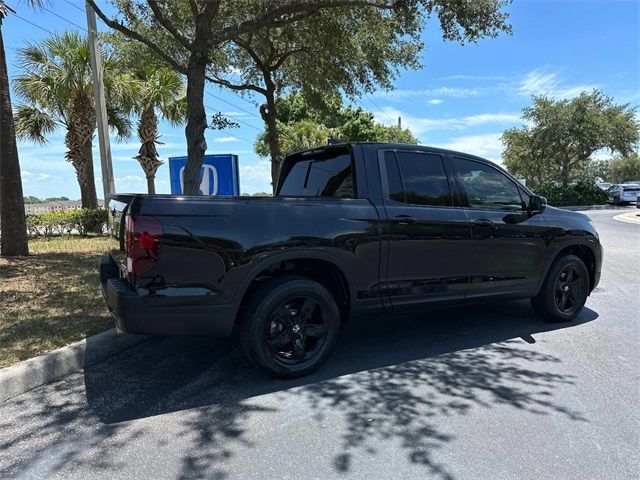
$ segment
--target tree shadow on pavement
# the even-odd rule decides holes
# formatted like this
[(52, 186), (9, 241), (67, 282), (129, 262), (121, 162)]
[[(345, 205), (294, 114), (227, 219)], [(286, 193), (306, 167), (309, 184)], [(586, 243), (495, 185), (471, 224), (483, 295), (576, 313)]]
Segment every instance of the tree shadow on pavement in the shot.
[[(538, 351), (533, 334), (571, 327), (597, 319), (597, 314), (586, 308), (575, 322), (564, 324), (549, 324), (537, 318), (525, 301), (428, 312), (404, 317), (388, 317), (348, 323), (334, 353), (320, 371), (301, 379), (285, 381), (272, 379), (250, 367), (233, 341), (200, 337), (155, 338), (85, 371), (83, 378), (70, 379), (26, 395), (38, 398), (39, 407), (29, 406), (23, 396), (14, 399), (16, 416), (10, 420), (0, 413), (0, 429), (8, 433), (0, 443), (0, 450), (19, 447), (13, 461), (5, 465), (0, 459), (0, 476), (33, 468), (47, 456), (47, 468), (89, 465), (106, 469), (118, 468), (122, 448), (135, 448), (136, 438), (150, 438), (150, 422), (158, 415), (180, 414), (176, 421), (167, 422), (163, 439), (156, 440), (158, 451), (169, 448), (167, 455), (179, 455), (179, 478), (226, 478), (236, 457), (247, 458), (256, 441), (256, 425), (265, 424), (286, 412), (287, 405), (303, 402), (319, 427), (329, 417), (339, 417), (344, 428), (336, 437), (341, 444), (327, 466), (336, 474), (350, 472), (355, 454), (376, 455), (381, 442), (395, 441), (410, 461), (425, 468), (425, 474), (444, 479), (452, 478), (446, 467), (435, 460), (434, 453), (454, 437), (442, 427), (442, 416), (466, 415), (472, 408), (513, 408), (537, 415), (562, 415), (574, 421), (585, 421), (580, 412), (554, 401), (554, 389), (573, 384), (573, 377), (553, 372), (562, 359)], [(40, 448), (19, 450), (34, 432), (21, 434), (19, 422), (32, 422), (38, 431)], [(51, 450), (61, 439), (66, 446), (52, 462)], [(72, 438), (81, 437), (83, 428), (92, 430), (74, 446), (70, 446)], [(270, 403), (259, 397), (273, 393)], [(18, 455), (29, 450), (29, 461)]]

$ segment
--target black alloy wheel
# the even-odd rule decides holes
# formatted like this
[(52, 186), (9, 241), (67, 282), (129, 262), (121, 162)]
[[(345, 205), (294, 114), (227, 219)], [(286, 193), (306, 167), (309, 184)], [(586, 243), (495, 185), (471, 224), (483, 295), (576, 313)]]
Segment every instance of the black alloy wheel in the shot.
[(579, 315), (586, 302), (589, 291), (590, 280), (588, 271), (582, 259), (576, 255), (568, 254), (562, 256), (555, 261), (548, 271), (539, 293), (531, 299), (532, 306), (537, 313), (548, 320), (558, 322), (570, 321)]
[(270, 351), (275, 361), (284, 365), (299, 365), (312, 360), (321, 352), (325, 344), (329, 329), (323, 318), (323, 312), (320, 303), (312, 297), (304, 296), (290, 298), (281, 303), (274, 311), (268, 324), (268, 333), (267, 340)]
[(281, 378), (291, 378), (306, 375), (317, 369), (329, 356), (335, 344), (341, 323), (341, 315), (335, 296), (323, 285), (309, 278), (294, 275), (272, 278), (251, 293), (250, 299), (241, 312), (239, 320), (239, 331), (242, 348), (251, 362), (261, 369), (274, 376)]
[(575, 265), (569, 264), (559, 273), (556, 281), (554, 297), (558, 310), (565, 314), (570, 315), (574, 313), (576, 309), (582, 308), (583, 302), (583, 282), (579, 274)]

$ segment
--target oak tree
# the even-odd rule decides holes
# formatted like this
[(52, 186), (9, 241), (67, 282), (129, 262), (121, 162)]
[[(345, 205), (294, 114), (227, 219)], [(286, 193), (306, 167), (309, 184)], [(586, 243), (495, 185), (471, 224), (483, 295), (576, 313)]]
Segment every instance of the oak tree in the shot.
[(538, 185), (552, 181), (566, 185), (580, 178), (586, 169), (590, 167), (594, 153), (604, 150), (628, 156), (636, 147), (639, 140), (639, 123), (636, 117), (636, 109), (627, 104), (616, 104), (611, 97), (606, 96), (599, 89), (591, 92), (584, 92), (572, 99), (557, 100), (544, 96), (534, 97), (532, 106), (524, 108), (522, 118), (526, 123), (523, 127), (509, 129), (503, 133), (502, 139), (505, 146), (502, 156), (509, 171), (520, 178), (525, 178), (529, 184)]
[(187, 124), (185, 129), (188, 159), (185, 169), (185, 193), (192, 194), (196, 193), (199, 183), (199, 173), (206, 147), (204, 133), (207, 126), (204, 104), (204, 88), (208, 75), (207, 68), (216, 52), (227, 42), (234, 41), (265, 29), (276, 29), (318, 14), (326, 9), (341, 9), (363, 7), (380, 9), (399, 18), (401, 26), (414, 17), (421, 18), (433, 14), (439, 18), (445, 40), (476, 41), (483, 36), (493, 36), (509, 28), (506, 24), (507, 14), (500, 9), (511, 0), (483, 0), (475, 2), (452, 2), (445, 0), (292, 0), (112, 0), (119, 13), (113, 18), (97, 5), (97, 0), (87, 0), (102, 20), (110, 27), (128, 37), (143, 43), (168, 65), (187, 77)]

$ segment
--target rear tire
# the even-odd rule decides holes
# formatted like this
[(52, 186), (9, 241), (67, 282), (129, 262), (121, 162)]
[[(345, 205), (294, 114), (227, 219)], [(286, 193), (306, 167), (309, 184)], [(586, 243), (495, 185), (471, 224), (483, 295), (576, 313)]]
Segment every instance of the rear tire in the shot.
[(260, 286), (251, 296), (249, 301), (240, 313), (239, 324), (240, 341), (245, 354), (254, 365), (273, 376), (281, 378), (292, 378), (306, 375), (318, 369), (326, 360), (335, 346), (341, 322), (340, 311), (333, 295), (322, 285), (305, 277), (297, 276), (285, 276), (272, 279)]
[(586, 302), (589, 286), (589, 274), (583, 261), (575, 255), (565, 255), (556, 260), (549, 270), (539, 294), (531, 299), (532, 305), (537, 314), (550, 321), (557, 322), (569, 322), (579, 315)]

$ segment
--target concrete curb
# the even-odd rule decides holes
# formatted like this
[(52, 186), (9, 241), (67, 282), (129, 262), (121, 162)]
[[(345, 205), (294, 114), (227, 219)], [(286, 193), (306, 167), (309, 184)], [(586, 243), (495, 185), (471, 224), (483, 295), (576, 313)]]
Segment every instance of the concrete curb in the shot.
[(635, 224), (640, 224), (640, 210), (638, 210), (634, 212), (628, 212), (617, 215), (612, 218), (616, 220), (623, 222)]
[(618, 209), (622, 210), (626, 208), (612, 205), (587, 205), (585, 206), (562, 206), (557, 208), (574, 211), (589, 210), (609, 210)]
[(34, 358), (29, 359), (14, 365), (0, 369), (0, 402), (16, 396), (43, 385), (60, 379), (73, 373), (78, 372), (87, 367), (96, 364), (152, 337), (144, 335), (128, 335), (118, 336), (115, 329), (111, 329)]

